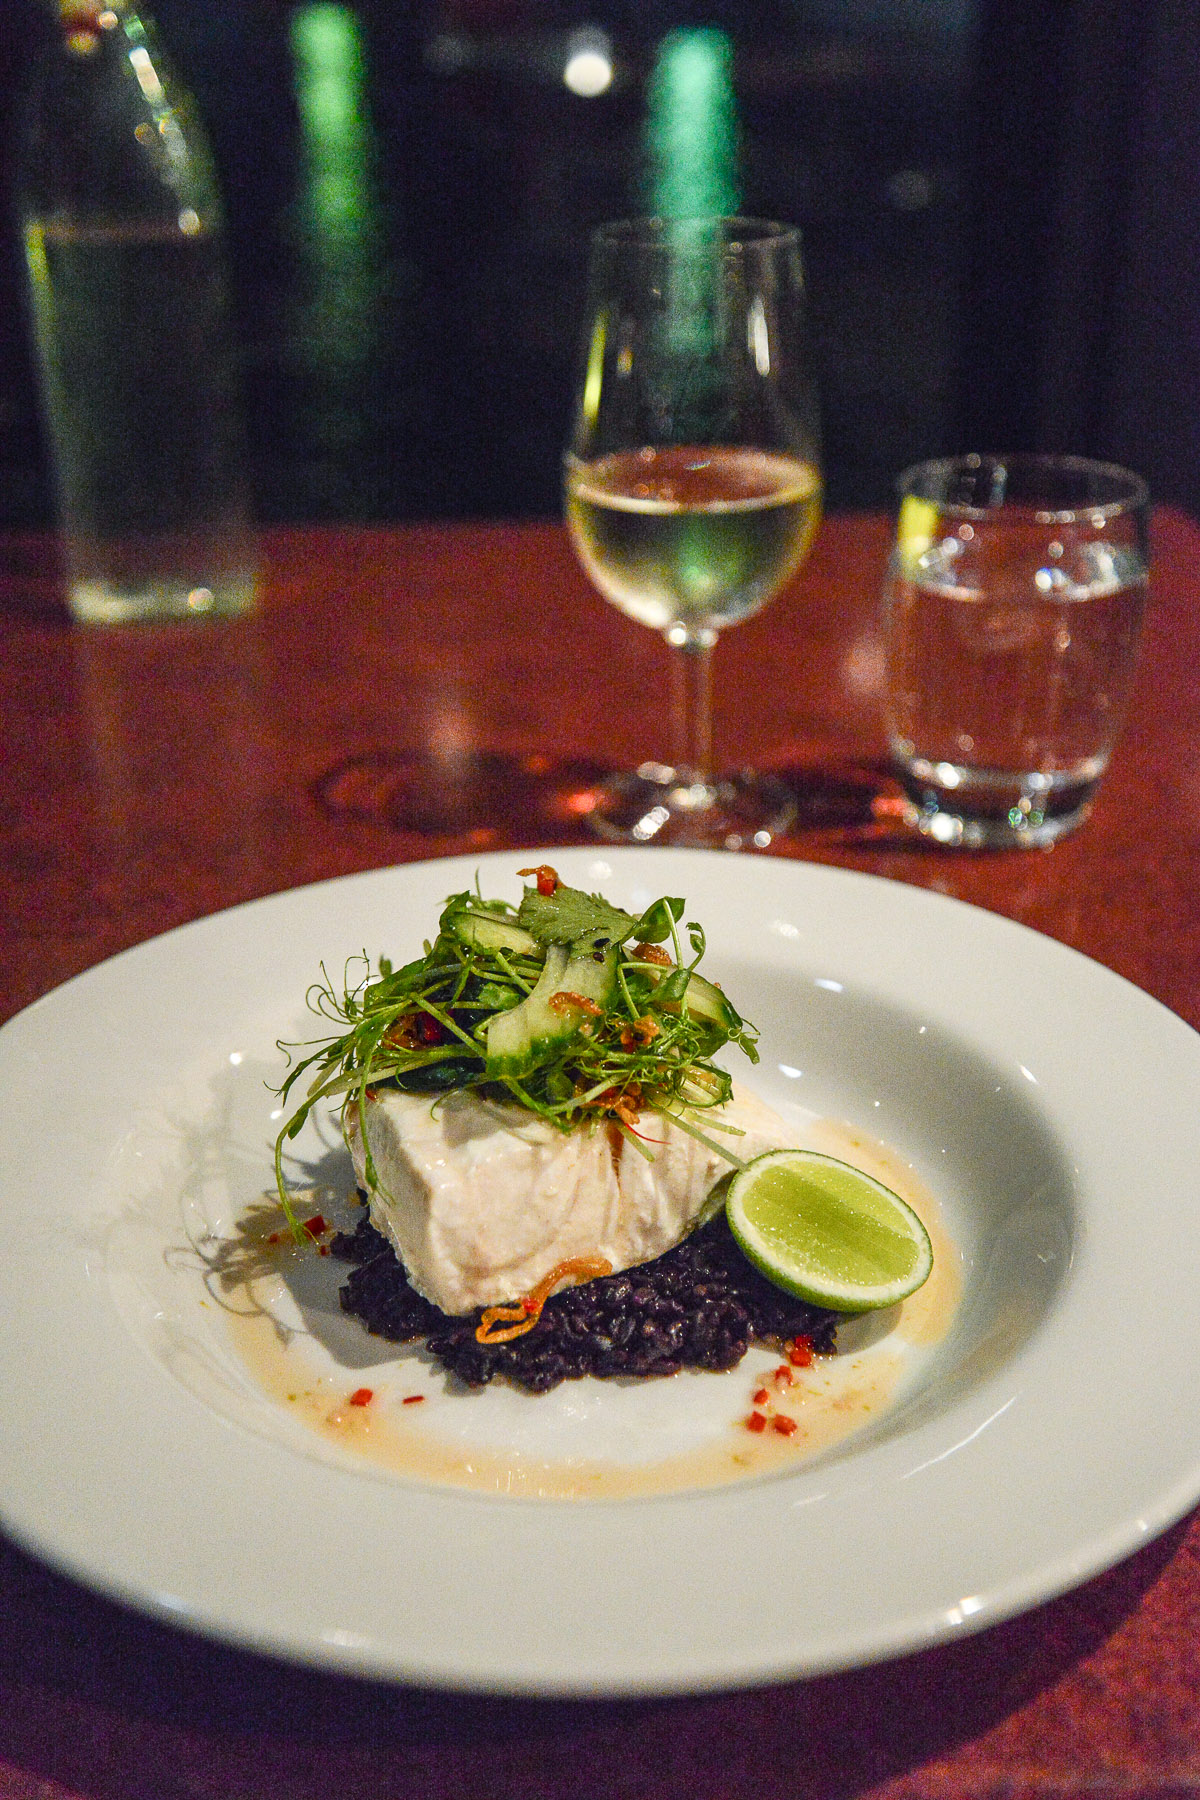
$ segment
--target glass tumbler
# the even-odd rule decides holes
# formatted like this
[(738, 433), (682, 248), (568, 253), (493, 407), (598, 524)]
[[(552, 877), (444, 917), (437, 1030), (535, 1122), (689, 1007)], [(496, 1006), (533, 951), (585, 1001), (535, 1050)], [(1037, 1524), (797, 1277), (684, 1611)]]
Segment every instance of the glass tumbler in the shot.
[(908, 824), (939, 844), (977, 848), (1048, 845), (1086, 818), (1122, 723), (1135, 664), (1147, 583), (1148, 496), (1144, 482), (1129, 470), (1072, 456), (970, 456), (921, 463), (900, 477), (897, 527), (884, 595), (885, 715), (891, 761), (906, 794)]

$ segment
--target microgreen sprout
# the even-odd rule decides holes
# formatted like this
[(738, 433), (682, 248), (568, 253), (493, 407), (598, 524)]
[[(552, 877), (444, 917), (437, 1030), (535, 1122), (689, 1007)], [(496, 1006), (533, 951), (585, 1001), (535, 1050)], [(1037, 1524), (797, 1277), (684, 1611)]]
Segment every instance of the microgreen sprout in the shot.
[[(331, 1037), (303, 1044), (281, 1044), (292, 1064), (279, 1092), (283, 1106), (300, 1094), (275, 1143), (276, 1176), (281, 1202), (296, 1229), (282, 1168), (285, 1149), (320, 1102), (362, 1106), (375, 1089), (390, 1087), (432, 1096), (466, 1088), (518, 1105), (564, 1132), (603, 1120), (652, 1160), (654, 1132), (642, 1129), (641, 1114), (664, 1113), (735, 1167), (743, 1166), (735, 1153), (709, 1134), (736, 1130), (704, 1115), (730, 1098), (731, 1077), (711, 1059), (729, 1043), (757, 1062), (756, 1031), (696, 969), (705, 951), (704, 931), (692, 921), (683, 926), (691, 955), (686, 960), (679, 929), (685, 902), (663, 897), (637, 917), (556, 881), (526, 889), (519, 907), (468, 891), (447, 899), (436, 938), (417, 959), (397, 968), (382, 956), (373, 972), (366, 954), (347, 965), (339, 993), (323, 967), (307, 998), (310, 1011), (339, 1028)], [(571, 956), (603, 966), (612, 978), (601, 1006), (565, 989), (549, 998), (557, 1023), (550, 1038), (534, 1040), (520, 1066), (497, 1058), (489, 1044), (489, 1025), (529, 1000), (557, 946), (566, 945)], [(368, 1144), (366, 1180), (375, 1179)]]

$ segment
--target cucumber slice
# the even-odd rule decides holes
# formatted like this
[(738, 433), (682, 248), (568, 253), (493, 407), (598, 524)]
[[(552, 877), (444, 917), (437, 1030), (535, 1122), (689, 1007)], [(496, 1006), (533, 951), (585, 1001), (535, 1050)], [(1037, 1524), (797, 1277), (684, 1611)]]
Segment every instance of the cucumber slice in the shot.
[[(743, 1021), (718, 987), (694, 972), (688, 978), (684, 996), (689, 1014), (699, 1023), (709, 1025), (730, 1036), (741, 1028)], [(653, 986), (675, 972), (675, 967), (638, 962), (633, 965), (640, 976), (648, 976)], [(671, 1002), (664, 1010), (679, 1011), (682, 1002)]]
[(481, 911), (467, 911), (463, 910), (444, 921), (444, 928), (460, 942), (468, 946), (523, 955), (540, 955), (540, 947), (536, 939), (509, 918)]
[(548, 1055), (576, 1036), (590, 1015), (575, 1008), (553, 1009), (549, 1000), (559, 992), (574, 993), (606, 1010), (612, 1003), (616, 990), (617, 949), (611, 946), (603, 951), (577, 948), (574, 955), (566, 945), (552, 944), (547, 947), (545, 966), (534, 989), (514, 1008), (489, 1020), (486, 1032), (486, 1075), (492, 1079), (519, 1078), (534, 1069)]
[(704, 978), (693, 972), (689, 978), (684, 998), (689, 1013), (695, 1018), (713, 1025), (725, 1032), (733, 1033), (741, 1026), (742, 1020), (720, 989)]

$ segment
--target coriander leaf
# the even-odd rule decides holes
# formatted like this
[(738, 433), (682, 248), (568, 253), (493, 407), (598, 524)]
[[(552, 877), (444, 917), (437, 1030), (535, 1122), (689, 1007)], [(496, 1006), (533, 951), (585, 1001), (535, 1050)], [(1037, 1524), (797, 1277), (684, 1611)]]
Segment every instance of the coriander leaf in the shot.
[(623, 943), (637, 928), (638, 923), (631, 914), (613, 906), (603, 898), (560, 884), (553, 895), (541, 895), (534, 889), (526, 889), (517, 911), (517, 923), (541, 944), (573, 944), (581, 939), (602, 936), (612, 943)]

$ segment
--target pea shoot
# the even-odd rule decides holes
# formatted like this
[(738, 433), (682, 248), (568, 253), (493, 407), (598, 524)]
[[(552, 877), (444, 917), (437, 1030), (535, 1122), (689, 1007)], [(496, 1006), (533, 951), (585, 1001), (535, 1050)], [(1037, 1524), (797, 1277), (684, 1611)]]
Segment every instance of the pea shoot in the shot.
[[(757, 1035), (717, 987), (696, 973), (706, 946), (701, 926), (683, 920), (685, 901), (664, 896), (637, 917), (565, 884), (543, 865), (517, 906), (467, 891), (448, 897), (435, 938), (418, 958), (397, 968), (384, 956), (373, 969), (365, 953), (348, 964), (339, 992), (325, 971), (307, 995), (311, 1010), (338, 1028), (332, 1036), (312, 1043), (281, 1046), (293, 1062), (279, 1093), (285, 1105), (305, 1075), (309, 1084), (278, 1135), (275, 1152), (277, 1187), (291, 1218), (283, 1171), (284, 1146), (298, 1135), (314, 1105), (331, 1101), (361, 1107), (375, 1089), (387, 1086), (433, 1096), (466, 1088), (521, 1107), (566, 1133), (592, 1122), (606, 1122), (652, 1159), (640, 1119), (645, 1111), (667, 1114), (737, 1167), (741, 1159), (709, 1136), (702, 1115), (731, 1098), (731, 1078), (712, 1058), (725, 1044), (735, 1044), (755, 1062)], [(375, 1179), (368, 1152), (367, 1180)]]

